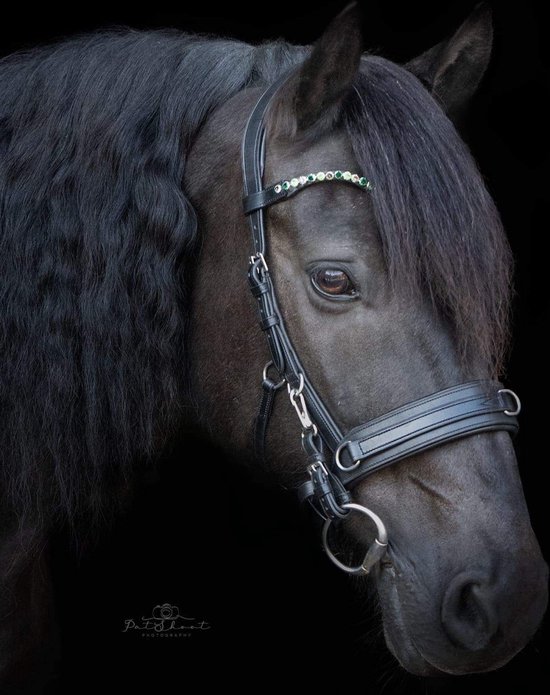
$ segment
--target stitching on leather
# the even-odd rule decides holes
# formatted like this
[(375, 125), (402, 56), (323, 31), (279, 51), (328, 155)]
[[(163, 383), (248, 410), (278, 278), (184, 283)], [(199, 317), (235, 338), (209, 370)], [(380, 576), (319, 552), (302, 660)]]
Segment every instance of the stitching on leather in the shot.
[[(473, 412), (469, 411), (464, 414), (464, 417), (469, 417), (490, 412), (501, 412), (502, 408), (487, 406), (482, 407), (484, 402), (478, 395), (458, 402), (454, 402), (414, 416), (406, 420), (397, 423), (372, 433), (357, 440), (355, 440), (362, 449), (364, 444), (374, 437), (381, 436), (401, 427), (412, 424), (416, 421), (428, 416), (432, 416), (458, 406), (478, 401), (480, 407)], [(438, 426), (438, 423), (443, 424), (455, 418), (451, 416), (446, 418), (439, 418), (437, 422), (432, 426)]]
[[(413, 432), (398, 438), (385, 444), (381, 444), (370, 452), (366, 452), (364, 446), (368, 441), (377, 436), (383, 435), (404, 425), (409, 424), (421, 418), (443, 410), (443, 408), (423, 414), (404, 423), (397, 424), (386, 430), (373, 434), (367, 438), (360, 441), (358, 444), (363, 453), (372, 453), (373, 455), (377, 452), (386, 448), (396, 446), (403, 442), (414, 438), (435, 428), (440, 428), (452, 423), (461, 421), (473, 418), (479, 415), (484, 415), (502, 412), (502, 410), (487, 407), (482, 409), (481, 408), (473, 412), (471, 411), (465, 413), (460, 418), (457, 415), (444, 418), (422, 428), (418, 428)], [(451, 408), (457, 405), (461, 405), (472, 400), (479, 400), (479, 398), (455, 404), (451, 404), (446, 408)]]
[[(370, 437), (385, 433), (422, 417), (436, 413), (447, 408), (477, 400), (486, 403), (494, 399), (494, 394), (488, 398), (484, 395), (479, 394), (475, 394), (467, 398), (448, 404), (441, 405), (423, 413), (401, 421), (396, 424), (387, 426), (385, 429), (379, 430), (371, 435), (366, 435), (359, 438), (353, 436), (354, 429), (346, 434), (345, 438), (354, 441), (358, 441), (359, 446)], [(358, 435), (362, 430), (367, 432), (377, 424), (383, 424), (385, 420), (395, 417), (399, 414), (405, 413), (409, 410), (415, 409), (424, 404), (437, 399), (435, 394), (434, 396), (421, 401), (417, 401), (387, 414), (369, 422), (365, 425), (355, 428)], [(439, 394), (438, 398), (444, 398), (453, 391), (466, 390), (475, 386), (473, 385), (484, 382), (472, 382), (467, 386), (462, 385), (462, 389), (456, 389), (445, 391), (445, 395)], [(502, 408), (498, 408), (493, 411), (498, 412)]]
[[(391, 463), (396, 462), (407, 457), (413, 453), (421, 445), (417, 444), (407, 448), (396, 456), (391, 454), (381, 459), (371, 463), (370, 468), (368, 464), (355, 476), (343, 479), (344, 485), (354, 484), (368, 475)], [(442, 442), (452, 441), (469, 432), (476, 433), (481, 432), (511, 430), (516, 428), (511, 424), (505, 428), (503, 423), (498, 426), (488, 423), (481, 427), (474, 427), (471, 425), (466, 427), (458, 428), (452, 432), (452, 437), (446, 436)], [(424, 441), (421, 446), (421, 452), (431, 447), (440, 441), (440, 435), (428, 440), (428, 444)]]
[[(421, 399), (400, 407), (374, 419), (368, 422), (368, 426), (374, 425), (380, 422), (382, 422), (390, 416), (405, 413), (421, 404), (429, 403), (435, 400), (440, 399), (450, 394), (473, 388), (484, 383), (488, 384), (492, 382), (485, 380), (475, 380), (477, 381), (470, 382), (452, 387), (442, 392), (441, 391)], [(349, 431), (347, 436), (351, 436), (355, 430), (360, 431), (364, 428), (361, 425)], [(475, 397), (482, 397), (479, 395)]]

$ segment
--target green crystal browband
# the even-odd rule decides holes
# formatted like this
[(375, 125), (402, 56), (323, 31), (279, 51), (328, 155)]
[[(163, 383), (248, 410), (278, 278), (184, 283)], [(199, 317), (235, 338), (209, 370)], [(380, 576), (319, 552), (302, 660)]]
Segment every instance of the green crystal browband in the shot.
[(348, 171), (335, 170), (337, 171), (322, 171), (292, 178), (288, 180), (281, 181), (273, 186), (273, 191), (277, 194), (283, 191), (289, 191), (321, 182), (334, 180), (348, 182), (366, 190), (373, 190), (371, 182), (365, 177)]
[(246, 195), (243, 200), (243, 208), (246, 215), (258, 210), (263, 209), (280, 202), (290, 197), (309, 186), (327, 181), (339, 181), (352, 184), (363, 190), (373, 190), (373, 186), (367, 178), (358, 174), (347, 171), (335, 170), (333, 171), (320, 171), (283, 180), (269, 186), (259, 191)]

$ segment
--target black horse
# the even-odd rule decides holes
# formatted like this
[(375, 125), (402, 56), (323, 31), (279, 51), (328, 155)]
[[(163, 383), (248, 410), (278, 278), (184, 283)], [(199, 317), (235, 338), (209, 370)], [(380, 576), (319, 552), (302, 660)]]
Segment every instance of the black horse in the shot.
[[(491, 50), (491, 20), (487, 10), (479, 7), (454, 36), (403, 67), (362, 51), (358, 14), (352, 7), (332, 23), (313, 49), (277, 42), (256, 46), (171, 32), (120, 30), (85, 36), (9, 57), (0, 62), (0, 235), (2, 270), (0, 274), (2, 574), (0, 638), (2, 683), (12, 683), (47, 631), (49, 595), (44, 549), (54, 527), (68, 522), (77, 534), (93, 533), (125, 498), (136, 464), (152, 462), (165, 443), (184, 427), (202, 428), (218, 445), (256, 466), (251, 435), (260, 397), (258, 381), (269, 356), (246, 280), (249, 231), (242, 210), (241, 142), (247, 120), (262, 90), (293, 67), (269, 113), (265, 181), (338, 168), (367, 175), (374, 187), (368, 194), (348, 185), (319, 185), (267, 210), (270, 264), (287, 327), (312, 382), (344, 430), (427, 394), (473, 379), (494, 378), (501, 372), (508, 335), (512, 259), (497, 212), (467, 149), (453, 126), (483, 76)], [(406, 669), (417, 674), (460, 674), (494, 669), (510, 660), (533, 635), (545, 610), (547, 569), (531, 529), (509, 434), (495, 432), (473, 435), (419, 454), (374, 474), (354, 487), (354, 499), (374, 510), (385, 521), (391, 541), (386, 557), (374, 572), (388, 647)], [(305, 465), (295, 413), (282, 399), (274, 411), (267, 438), (266, 465), (289, 488), (303, 481)], [(366, 546), (372, 539), (369, 526), (343, 521), (344, 541)]]

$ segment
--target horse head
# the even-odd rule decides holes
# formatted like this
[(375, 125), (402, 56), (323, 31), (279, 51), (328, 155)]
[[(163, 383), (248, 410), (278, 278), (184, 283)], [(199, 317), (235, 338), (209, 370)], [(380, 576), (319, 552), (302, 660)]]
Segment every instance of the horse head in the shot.
[[(477, 9), (454, 36), (403, 67), (382, 58), (363, 54), (359, 17), (354, 6), (339, 16), (282, 82), (266, 110), (264, 182), (276, 182), (267, 193), (282, 198), (265, 209), (266, 253), (255, 256), (269, 271), (276, 293), (277, 313), (262, 318), (264, 332), (283, 320), (291, 344), (319, 398), (343, 431), (460, 383), (493, 379), (501, 367), (506, 342), (511, 258), (497, 212), (470, 154), (453, 124), (482, 77), (490, 55), (491, 21), (486, 9)], [(507, 662), (534, 634), (547, 603), (546, 568), (529, 521), (510, 434), (504, 431), (479, 431), (417, 452), (358, 481), (352, 499), (384, 521), (390, 541), (386, 555), (372, 573), (380, 600), (387, 645), (403, 666), (415, 674), (466, 673), (491, 670)], [(198, 406), (216, 443), (256, 464), (251, 432), (260, 396), (258, 381), (265, 363), (275, 358), (264, 341), (246, 278), (251, 236), (242, 209), (241, 143), (248, 119), (262, 91), (254, 83), (212, 112), (193, 146), (186, 170), (186, 183), (204, 237), (195, 276), (191, 333), (192, 369)], [(266, 464), (286, 487), (300, 485), (307, 473), (300, 438), (300, 424), (287, 399), (279, 398), (267, 433)], [(373, 543), (375, 531), (364, 519), (350, 513), (342, 519), (336, 544), (365, 547)], [(300, 385), (288, 384), (296, 406)]]

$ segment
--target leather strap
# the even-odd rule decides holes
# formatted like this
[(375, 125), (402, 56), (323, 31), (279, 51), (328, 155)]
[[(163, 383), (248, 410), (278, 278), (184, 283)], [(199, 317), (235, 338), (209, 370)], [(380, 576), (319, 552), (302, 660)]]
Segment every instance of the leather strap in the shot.
[(282, 189), (276, 193), (275, 189), (275, 185), (268, 188), (249, 194), (243, 198), (243, 208), (245, 215), (270, 206), (287, 198), (296, 191), (292, 189), (286, 190)]
[(280, 386), (269, 378), (262, 379), (262, 397), (259, 410), (254, 423), (253, 450), (255, 459), (265, 465), (265, 446), (268, 426), (275, 400), (275, 398)]
[[(283, 83), (287, 80), (290, 73), (285, 73), (269, 87), (264, 92), (260, 97), (249, 117), (245, 130), (242, 147), (242, 162), (244, 193), (244, 201), (248, 196), (260, 194), (263, 188), (262, 182), (265, 154), (264, 150), (265, 136), (264, 117), (273, 97)], [(254, 253), (265, 253), (265, 238), (262, 207), (244, 211), (249, 217), (253, 239)]]
[(265, 258), (267, 249), (263, 210), (266, 205), (278, 202), (288, 196), (290, 192), (284, 191), (279, 195), (274, 193), (274, 186), (263, 189), (264, 148), (265, 138), (264, 118), (273, 97), (279, 88), (288, 78), (291, 73), (286, 73), (261, 95), (248, 120), (242, 145), (242, 161), (244, 188), (243, 208), (249, 219), (253, 244), (253, 252), (248, 274), (250, 288), (258, 303), (261, 327), (267, 338), (274, 364), (278, 372), (293, 387), (297, 387), (300, 381), (300, 374), (304, 376), (304, 397), (311, 415), (325, 444), (333, 451), (343, 436), (341, 430), (325, 407), (323, 402), (314, 389), (293, 347), (285, 327), (278, 305), (273, 284)]
[[(516, 434), (519, 428), (517, 417), (513, 414), (518, 404), (498, 382), (479, 380), (458, 385), (414, 401), (350, 430), (343, 438), (336, 451), (336, 475), (348, 490), (367, 476), (402, 459), (451, 441), (473, 434), (502, 430)], [(299, 487), (299, 498), (314, 494), (309, 480)]]
[(352, 484), (379, 469), (416, 453), (471, 434), (496, 430), (506, 430), (515, 435), (519, 427), (516, 417), (505, 414), (505, 410), (512, 413), (516, 406), (508, 393), (501, 393), (502, 386), (496, 382), (486, 381), (473, 381), (449, 388), (407, 404), (348, 432), (341, 443), (341, 454), (338, 458), (343, 466), (348, 468), (360, 463), (355, 470), (341, 471), (341, 478), (346, 485)]

